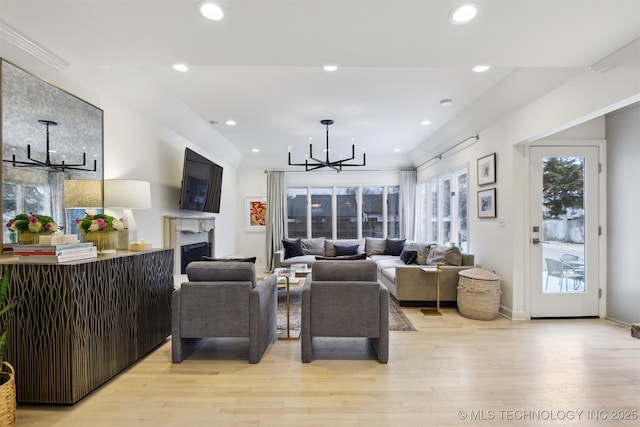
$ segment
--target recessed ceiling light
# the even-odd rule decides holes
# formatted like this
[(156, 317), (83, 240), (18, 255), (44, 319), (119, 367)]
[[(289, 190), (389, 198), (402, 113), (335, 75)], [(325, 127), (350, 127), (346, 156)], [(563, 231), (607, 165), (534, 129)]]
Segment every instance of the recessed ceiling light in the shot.
[(254, 153), (258, 153), (261, 151), (257, 148), (253, 148), (252, 151)]
[(392, 151), (396, 152), (400, 152), (400, 148), (396, 148)]
[(200, 7), (200, 11), (203, 16), (208, 19), (218, 21), (216, 20), (221, 20), (224, 16), (224, 12), (219, 6), (215, 4), (210, 2), (205, 2)]
[(326, 65), (323, 67), (325, 71), (327, 71), (332, 72), (337, 70), (338, 66), (336, 65)]
[(432, 123), (431, 122), (430, 120), (424, 120), (420, 122), (421, 125), (426, 126)]
[(450, 99), (444, 99), (440, 101), (440, 105), (443, 107), (447, 107), (451, 105), (452, 105), (453, 101)]
[(189, 69), (187, 65), (181, 63), (177, 63), (173, 65), (173, 68), (177, 71), (183, 72), (187, 72)]
[(470, 21), (476, 16), (478, 11), (476, 6), (469, 4), (464, 4), (454, 9), (450, 14), (450, 21), (455, 24), (464, 24)]
[(235, 126), (237, 123), (233, 120), (226, 120), (225, 123), (226, 124), (229, 126)]
[(487, 65), (477, 65), (472, 68), (472, 71), (479, 73), (485, 72), (489, 70), (491, 66)]

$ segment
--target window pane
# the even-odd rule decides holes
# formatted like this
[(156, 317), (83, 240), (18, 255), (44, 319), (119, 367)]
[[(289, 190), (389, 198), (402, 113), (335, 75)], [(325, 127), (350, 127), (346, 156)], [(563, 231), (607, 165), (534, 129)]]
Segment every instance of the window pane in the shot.
[(451, 180), (449, 176), (447, 176), (440, 179), (441, 198), (442, 208), (442, 232), (441, 239), (439, 239), (439, 243), (446, 243), (451, 241)]
[(399, 186), (387, 187), (387, 237), (392, 238), (398, 238), (399, 236)]
[(290, 238), (307, 238), (307, 188), (287, 188), (287, 226), (286, 235)]
[(323, 237), (330, 239), (332, 238), (332, 188), (311, 188), (311, 219), (312, 238)]
[(383, 238), (383, 197), (384, 187), (363, 187), (362, 216), (362, 237), (374, 237)]
[(437, 183), (434, 179), (427, 184), (429, 188), (429, 197), (428, 195), (429, 203), (429, 213), (430, 223), (429, 240), (434, 242), (438, 242), (438, 198)]
[(463, 252), (467, 252), (467, 209), (468, 187), (467, 173), (466, 170), (464, 172), (460, 172), (457, 177), (457, 183), (458, 187), (456, 192), (457, 196), (457, 223), (458, 227), (457, 245)]
[(357, 232), (358, 219), (357, 215), (358, 187), (340, 187), (336, 189), (337, 207), (337, 239), (354, 239), (358, 237)]

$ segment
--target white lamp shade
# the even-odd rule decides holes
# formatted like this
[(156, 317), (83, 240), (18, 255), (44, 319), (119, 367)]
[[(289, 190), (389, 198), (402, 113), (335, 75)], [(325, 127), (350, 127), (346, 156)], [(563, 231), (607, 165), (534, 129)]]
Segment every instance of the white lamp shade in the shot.
[(65, 209), (78, 208), (87, 208), (102, 207), (103, 205), (102, 194), (102, 182), (99, 180), (65, 180), (63, 184), (63, 206)]
[(151, 200), (150, 183), (146, 181), (130, 180), (104, 180), (104, 206), (114, 208), (139, 209), (147, 209), (151, 208)]

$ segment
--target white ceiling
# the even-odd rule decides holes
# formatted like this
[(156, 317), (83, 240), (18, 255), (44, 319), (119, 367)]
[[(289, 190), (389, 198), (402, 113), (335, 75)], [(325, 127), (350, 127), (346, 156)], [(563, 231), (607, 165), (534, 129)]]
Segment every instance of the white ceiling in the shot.
[[(219, 0), (226, 14), (222, 21), (208, 21), (198, 14), (198, 0), (0, 0), (0, 22), (63, 59), (67, 70), (81, 70), (84, 75), (108, 76), (105, 86), (122, 89), (122, 98), (143, 96), (131, 91), (132, 82), (117, 79), (144, 79), (145, 85), (192, 110), (205, 122), (218, 121), (214, 128), (239, 151), (228, 155), (241, 160), (241, 167), (286, 169), (287, 146), (293, 146), (294, 160), (302, 161), (308, 150), (308, 137), (314, 137), (314, 154), (320, 154), (324, 143), (324, 128), (318, 121), (326, 118), (336, 120), (330, 131), (331, 156), (349, 155), (351, 137), (356, 139), (357, 153), (365, 145), (369, 167), (379, 169), (418, 166), (436, 151), (478, 132), (501, 116), (538, 97), (640, 36), (640, 0), (477, 0), (479, 15), (467, 25), (452, 25), (447, 18), (457, 1), (433, 0)], [(0, 55), (28, 69), (39, 61), (0, 37)], [(481, 63), (493, 66), (486, 74), (473, 73), (470, 67)], [(178, 73), (170, 66), (178, 61), (189, 64), (190, 72)], [(327, 62), (340, 66), (333, 74), (321, 68)], [(453, 99), (453, 105), (444, 109), (438, 103), (445, 98)], [(228, 118), (237, 121), (235, 128), (223, 124)], [(424, 118), (432, 121), (428, 127), (419, 125)]]

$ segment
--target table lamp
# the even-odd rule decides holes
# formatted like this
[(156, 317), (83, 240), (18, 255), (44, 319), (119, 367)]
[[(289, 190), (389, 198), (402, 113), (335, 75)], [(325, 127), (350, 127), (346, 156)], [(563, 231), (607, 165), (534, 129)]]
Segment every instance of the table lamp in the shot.
[(132, 209), (147, 209), (151, 208), (151, 200), (150, 183), (146, 181), (113, 179), (104, 181), (104, 206), (112, 208), (123, 208), (123, 221), (126, 232), (119, 234), (118, 249), (129, 249), (129, 242), (138, 242), (138, 231), (132, 211)]
[[(103, 204), (103, 200), (102, 181), (98, 180), (80, 180), (71, 179), (63, 181), (63, 209), (84, 209), (85, 211), (97, 208), (102, 208)], [(69, 214), (67, 213), (66, 229), (68, 233), (77, 234), (75, 226)]]

